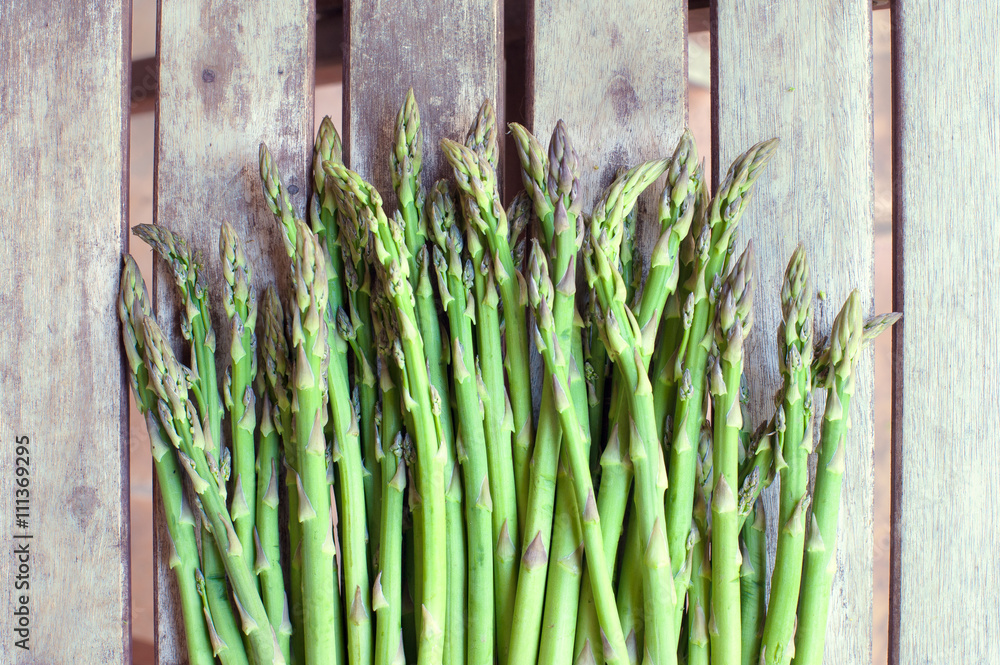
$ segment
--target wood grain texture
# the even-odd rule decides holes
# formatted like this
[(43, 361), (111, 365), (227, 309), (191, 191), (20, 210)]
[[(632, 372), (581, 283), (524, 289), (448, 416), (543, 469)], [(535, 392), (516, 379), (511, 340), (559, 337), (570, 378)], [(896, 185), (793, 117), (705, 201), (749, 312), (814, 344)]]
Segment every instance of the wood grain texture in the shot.
[[(219, 349), (228, 349), (230, 336), (221, 307), (222, 279), (218, 250), (220, 223), (228, 219), (245, 240), (259, 294), (266, 284), (277, 282), (284, 296), (288, 296), (290, 266), (274, 218), (264, 203), (259, 176), (258, 145), (266, 141), (292, 195), (293, 206), (303, 213), (310, 182), (307, 177), (313, 136), (314, 10), (310, 0), (260, 0), (251, 4), (232, 0), (189, 0), (184, 2), (160, 0), (158, 40), (159, 65), (154, 222), (180, 233), (204, 255)], [(182, 623), (176, 608), (176, 586), (165, 562), (169, 544), (158, 498), (153, 514), (157, 521), (155, 536), (157, 658), (161, 665), (186, 662)], [(181, 349), (174, 284), (168, 267), (157, 261), (155, 299), (159, 320), (173, 336), (174, 349)], [(220, 362), (219, 377), (221, 382), (224, 369)]]
[[(0, 451), (4, 473), (0, 486), (0, 538), (5, 544), (5, 564), (0, 567), (0, 635), (0, 663), (130, 663), (127, 388), (115, 302), (127, 221), (129, 0), (64, 1), (55, 3), (20, 1), (0, 5), (0, 176), (7, 192), (0, 199), (0, 365)], [(30, 513), (26, 530), (14, 522), (16, 437), (30, 438)], [(15, 647), (15, 606), (21, 595), (29, 596), (30, 652)], [(30, 589), (14, 590), (19, 567), (13, 553), (17, 543), (30, 544)], [(27, 532), (32, 540), (13, 540)]]
[[(686, 57), (687, 53), (686, 3), (682, 0), (668, 0), (652, 3), (635, 0), (561, 2), (554, 0), (535, 0), (529, 12), (527, 98), (529, 128), (546, 147), (557, 120), (564, 119), (581, 161), (581, 186), (585, 209), (589, 210), (621, 166), (633, 167), (642, 161), (667, 157), (673, 152), (687, 119)], [(639, 203), (640, 220), (654, 213), (659, 190), (655, 186)], [(639, 239), (647, 255), (656, 239), (656, 224), (643, 224)]]
[[(797, 244), (804, 244), (812, 270), (814, 289), (825, 291), (826, 299), (814, 301), (816, 334), (827, 335), (837, 312), (851, 290), (859, 289), (864, 312), (871, 309), (873, 286), (873, 243), (871, 7), (867, 0), (825, 0), (809, 3), (746, 0), (739, 2), (719, 2), (714, 5), (713, 74), (715, 105), (715, 183), (737, 156), (754, 143), (776, 136), (783, 142), (759, 182), (741, 226), (738, 251), (752, 238), (756, 253), (757, 281), (754, 328), (747, 342), (753, 420), (755, 424), (773, 414), (773, 396), (780, 386), (776, 333), (780, 318), (780, 290), (785, 266)], [(827, 634), (825, 662), (851, 664), (871, 662), (873, 391), (872, 357), (869, 349), (858, 364), (857, 391), (851, 405), (852, 428), (847, 439), (847, 465), (841, 502), (837, 563)], [(773, 566), (776, 539), (777, 483), (765, 498), (769, 519), (769, 566)], [(814, 394), (817, 435), (825, 394)]]
[(389, 166), (395, 118), (409, 88), (413, 88), (420, 111), (423, 134), (423, 182), (427, 188), (438, 178), (453, 176), (437, 145), (443, 137), (463, 141), (480, 105), (488, 97), (493, 103), (502, 127), (504, 118), (503, 87), (503, 3), (496, 0), (454, 0), (445, 4), (428, 0), (368, 0), (346, 3), (344, 95), (344, 142), (346, 163), (377, 187), (390, 211), (395, 208)]
[(1000, 58), (994, 45), (1000, 26), (1000, 8), (996, 3), (954, 4), (897, 0), (893, 9), (895, 137), (895, 307), (905, 313), (895, 336), (893, 442), (892, 563), (889, 663), (898, 664), (1000, 663), (1000, 407), (1000, 297), (996, 285), (1000, 246), (1000, 216), (994, 199), (1000, 188)]

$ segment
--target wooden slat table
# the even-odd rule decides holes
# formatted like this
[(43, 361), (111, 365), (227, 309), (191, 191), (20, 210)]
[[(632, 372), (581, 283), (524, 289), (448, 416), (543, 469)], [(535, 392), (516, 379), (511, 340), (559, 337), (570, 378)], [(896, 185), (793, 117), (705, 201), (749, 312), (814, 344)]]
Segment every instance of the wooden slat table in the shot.
[(895, 307), (906, 314), (895, 335), (894, 363), (892, 567), (889, 664), (1000, 663), (1000, 451), (998, 393), (1000, 382), (1000, 298), (996, 286), (1000, 256), (1000, 225), (995, 198), (1000, 188), (1000, 58), (994, 45), (1000, 26), (1000, 9), (993, 3), (966, 5), (898, 0), (893, 18), (895, 83)]
[[(4, 608), (0, 624), (0, 663), (123, 663), (130, 659), (127, 426), (128, 390), (120, 349), (116, 309), (117, 283), (127, 223), (129, 3), (125, 0), (79, 2), (16, 2), (0, 7), (0, 179), (6, 190), (0, 201), (0, 439), (3, 475), (0, 485), (0, 539), (4, 544), (4, 565), (0, 567), (0, 600)], [(29, 478), (27, 514), (15, 513), (17, 478)], [(15, 633), (27, 618), (30, 635)], [(29, 476), (15, 476), (15, 465), (28, 469)]]

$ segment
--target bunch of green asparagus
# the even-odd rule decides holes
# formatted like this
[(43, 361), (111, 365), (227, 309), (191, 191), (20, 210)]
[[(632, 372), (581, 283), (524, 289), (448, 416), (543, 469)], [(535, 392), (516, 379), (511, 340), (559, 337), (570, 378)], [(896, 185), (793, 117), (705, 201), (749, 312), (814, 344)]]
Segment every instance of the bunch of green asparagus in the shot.
[[(440, 146), (455, 176), (424, 188), (420, 118), (412, 91), (398, 114), (390, 158), (397, 209), (387, 210), (378, 191), (342, 163), (340, 139), (328, 118), (322, 123), (314, 150), (312, 195), (306, 213), (296, 211), (266, 146), (259, 153), (264, 196), (283, 232), (294, 290), (286, 295), (269, 286), (259, 297), (241, 237), (223, 223), (219, 244), (228, 348), (218, 349), (202, 259), (182, 238), (157, 225), (135, 229), (171, 269), (177, 286), (184, 362), (157, 321), (135, 262), (127, 256), (121, 280), (120, 317), (133, 390), (147, 423), (191, 665), (268, 663), (376, 665), (634, 663), (821, 663), (831, 587), (847, 424), (858, 356), (866, 343), (895, 320), (894, 314), (864, 323), (857, 293), (844, 303), (827, 341), (817, 342), (813, 327), (813, 284), (804, 252), (793, 254), (782, 289), (778, 360), (784, 380), (773, 415), (753, 431), (748, 412), (745, 342), (752, 329), (754, 284), (753, 247), (736, 252), (736, 227), (777, 141), (758, 143), (736, 160), (712, 197), (690, 135), (685, 132), (672, 156), (622, 171), (587, 214), (580, 196), (578, 156), (561, 121), (546, 150), (524, 127), (512, 124), (525, 190), (505, 209), (497, 189), (498, 133), (493, 108), (485, 103), (463, 143), (442, 138)], [(765, 515), (759, 493), (777, 477), (780, 485), (777, 552), (769, 597), (765, 594)], [(637, 219), (637, 197), (666, 176), (655, 219)], [(646, 264), (636, 247), (638, 224), (656, 224), (660, 236)], [(529, 380), (533, 344), (545, 369), (540, 386)], [(813, 434), (815, 399), (827, 395), (818, 438)], [(810, 496), (808, 461), (815, 444), (818, 463)]]

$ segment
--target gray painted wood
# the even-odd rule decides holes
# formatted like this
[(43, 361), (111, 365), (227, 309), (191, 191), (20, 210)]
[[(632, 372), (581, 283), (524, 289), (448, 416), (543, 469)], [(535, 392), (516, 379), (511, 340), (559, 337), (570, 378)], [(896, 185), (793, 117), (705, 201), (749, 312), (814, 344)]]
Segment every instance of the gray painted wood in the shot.
[(428, 187), (437, 179), (452, 175), (437, 145), (442, 137), (463, 141), (470, 125), (484, 99), (492, 100), (502, 126), (503, 122), (503, 2), (491, 1), (456, 0), (442, 4), (428, 0), (377, 0), (363, 2), (348, 2), (345, 9), (344, 142), (346, 163), (376, 187), (390, 209), (395, 207), (389, 165), (395, 119), (409, 87), (414, 90), (423, 129), (423, 182)]
[[(7, 190), (0, 200), (0, 368), (0, 451), (4, 473), (0, 485), (0, 538), (5, 544), (4, 566), (0, 566), (0, 602), (5, 608), (0, 623), (0, 663), (130, 663), (129, 539), (127, 418), (128, 396), (116, 309), (118, 282), (127, 223), (129, 0), (4, 3), (0, 10), (0, 178)], [(20, 437), (29, 438), (30, 508), (26, 530), (15, 522), (15, 457)], [(23, 595), (29, 597), (30, 651), (18, 649), (14, 611)], [(13, 553), (18, 544), (29, 544), (30, 588), (15, 589), (18, 562)]]
[[(154, 222), (184, 235), (205, 258), (219, 349), (228, 349), (229, 333), (221, 306), (221, 271), (217, 246), (221, 221), (228, 219), (247, 242), (247, 252), (260, 294), (266, 284), (277, 282), (284, 293), (288, 294), (290, 270), (277, 225), (262, 197), (258, 161), (258, 143), (266, 141), (293, 196), (293, 203), (302, 214), (310, 184), (307, 175), (313, 137), (314, 11), (310, 0), (261, 0), (250, 4), (232, 0), (194, 0), (182, 3), (160, 0), (159, 64)], [(176, 589), (165, 559), (169, 543), (156, 499), (155, 580), (158, 663), (165, 664), (187, 662), (181, 620), (175, 608)], [(175, 349), (181, 348), (173, 281), (166, 266), (157, 261), (155, 299), (160, 323), (173, 334)]]
[[(581, 160), (581, 185), (585, 209), (589, 209), (613, 178), (619, 168), (671, 155), (687, 120), (686, 62), (687, 50), (686, 3), (682, 0), (668, 0), (652, 3), (633, 0), (566, 2), (535, 0), (528, 19), (527, 113), (528, 127), (545, 147), (558, 120), (563, 118)], [(655, 223), (643, 226), (640, 238), (647, 254), (656, 240)], [(640, 220), (647, 210), (655, 215), (656, 187), (640, 203)], [(512, 183), (514, 192), (521, 188), (521, 183)]]
[(1000, 663), (1000, 410), (997, 405), (1000, 380), (1000, 297), (995, 286), (1000, 255), (1000, 218), (994, 197), (1000, 189), (1000, 58), (994, 45), (1000, 28), (1000, 8), (994, 3), (929, 3), (899, 0), (894, 4), (895, 189), (895, 307), (905, 313), (895, 337), (893, 441), (892, 576), (890, 610), (890, 664)]
[[(807, 3), (748, 0), (744, 2), (718, 2), (715, 8), (714, 68), (716, 147), (713, 162), (717, 174), (724, 174), (732, 160), (755, 142), (777, 136), (783, 141), (759, 183), (739, 232), (738, 251), (753, 238), (756, 254), (757, 281), (754, 328), (747, 342), (754, 425), (773, 413), (772, 397), (780, 385), (776, 333), (780, 318), (780, 289), (785, 266), (797, 244), (802, 243), (808, 252), (815, 289), (825, 291), (826, 299), (815, 301), (817, 334), (828, 334), (837, 311), (851, 290), (859, 289), (865, 312), (871, 308), (873, 285), (873, 244), (871, 6), (867, 0), (825, 0)], [(862, 664), (871, 661), (873, 447), (872, 360), (870, 349), (859, 362), (857, 388), (851, 407), (852, 428), (847, 439), (847, 463), (842, 496), (837, 562), (827, 634), (826, 663)], [(777, 483), (765, 501), (769, 517), (769, 558), (773, 561), (776, 539)], [(825, 396), (817, 394), (815, 404), (825, 404)], [(817, 428), (823, 406), (816, 406)]]

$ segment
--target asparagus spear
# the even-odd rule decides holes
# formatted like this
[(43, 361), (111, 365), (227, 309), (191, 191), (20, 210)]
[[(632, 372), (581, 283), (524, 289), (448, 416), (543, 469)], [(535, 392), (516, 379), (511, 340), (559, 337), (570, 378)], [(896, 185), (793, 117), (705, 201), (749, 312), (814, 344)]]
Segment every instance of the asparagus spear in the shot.
[[(150, 316), (142, 320), (145, 349), (144, 361), (149, 375), (149, 384), (158, 398), (158, 411), (163, 431), (176, 450), (181, 465), (185, 470), (199, 499), (199, 506), (204, 522), (210, 525), (210, 533), (222, 555), (226, 574), (234, 592), (235, 603), (241, 618), (241, 626), (255, 662), (283, 662), (276, 635), (271, 629), (257, 586), (256, 578), (244, 560), (240, 543), (226, 507), (225, 472), (206, 452), (206, 433), (199, 422), (189, 392), (195, 385), (192, 371), (180, 364), (167, 344), (162, 331)], [(228, 644), (229, 649), (237, 649), (236, 644)]]
[(257, 315), (256, 291), (253, 285), (252, 269), (247, 259), (242, 241), (230, 223), (223, 222), (220, 233), (219, 250), (224, 280), (223, 293), (223, 305), (231, 326), (230, 365), (225, 376), (223, 393), (231, 424), (232, 462), (235, 475), (230, 510), (248, 567), (253, 565), (256, 500), (256, 483), (254, 434), (256, 427), (256, 397), (252, 388), (257, 371), (256, 337), (254, 333)]
[[(575, 304), (576, 284), (576, 261), (583, 235), (580, 231), (579, 163), (564, 124), (561, 120), (554, 130), (549, 146), (547, 191), (553, 202), (553, 236), (547, 247), (549, 271), (558, 277), (552, 305), (553, 323), (560, 348), (573, 350), (568, 369), (571, 400), (583, 429), (584, 446), (590, 457), (589, 402), (583, 374), (583, 350)], [(578, 509), (573, 500), (573, 485), (568, 473), (569, 462), (567, 450), (560, 450), (560, 471), (557, 476), (555, 509), (551, 549), (552, 564), (547, 581), (545, 606), (539, 657), (545, 662), (572, 662), (583, 568), (579, 560), (582, 554), (582, 536), (579, 524)]]
[(488, 99), (481, 107), (464, 146), (442, 139), (442, 149), (453, 169), (463, 200), (463, 209), (469, 217), (469, 222), (483, 238), (493, 264), (496, 282), (503, 305), (507, 376), (510, 389), (510, 405), (514, 428), (513, 464), (518, 516), (525, 515), (530, 456), (533, 436), (532, 411), (527, 329), (524, 314), (527, 305), (523, 277), (515, 264), (511, 249), (507, 216), (500, 202), (496, 173), (498, 152), (495, 111)]
[(712, 500), (713, 464), (713, 444), (711, 427), (704, 425), (700, 435), (696, 463), (695, 498), (693, 508), (693, 527), (689, 540), (691, 552), (692, 570), (688, 595), (687, 665), (708, 665), (710, 659), (708, 619), (711, 605), (712, 567), (709, 544), (711, 536), (709, 521), (709, 506)]
[[(561, 450), (559, 425), (552, 403), (552, 387), (547, 379), (543, 386), (539, 427), (535, 442), (525, 527), (525, 541), (530, 543), (523, 553), (514, 616), (514, 628), (511, 635), (511, 662), (534, 661), (539, 657), (546, 659), (572, 658), (572, 639), (565, 641), (566, 633), (575, 633), (575, 616), (579, 603), (581, 567), (573, 563), (580, 545), (580, 534), (571, 497), (573, 489), (566, 473), (557, 473), (560, 457), (565, 468), (569, 465), (566, 452)], [(589, 424), (588, 399), (582, 373), (582, 346), (575, 325), (575, 290), (576, 256), (579, 250), (578, 225), (579, 207), (578, 159), (563, 125), (560, 121), (555, 129), (550, 146), (545, 197), (553, 196), (553, 216), (548, 222), (559, 229), (547, 244), (552, 270), (560, 275), (559, 287), (553, 297), (553, 323), (560, 347), (575, 350), (570, 376), (570, 397), (581, 421)], [(543, 619), (543, 609), (546, 616), (559, 617), (560, 623)], [(584, 431), (585, 447), (589, 447), (589, 436)], [(538, 652), (540, 631), (542, 655)], [(546, 590), (546, 571), (550, 573)]]
[[(600, 520), (582, 432), (576, 411), (569, 397), (570, 392), (567, 374), (567, 359), (558, 343), (552, 311), (553, 289), (548, 273), (548, 262), (534, 241), (530, 260), (529, 299), (536, 313), (536, 343), (552, 381), (553, 405), (558, 414), (570, 464), (584, 539), (585, 553), (598, 617), (603, 636), (602, 647), (606, 661), (615, 665), (627, 663), (627, 651), (614, 598), (614, 592), (604, 551)], [(592, 651), (598, 645), (590, 645)]]
[(338, 468), (339, 512), (342, 529), (341, 551), (344, 585), (344, 598), (347, 609), (347, 644), (348, 662), (369, 663), (372, 658), (372, 645), (370, 586), (366, 545), (367, 518), (363, 482), (365, 470), (362, 464), (357, 409), (351, 395), (347, 362), (348, 341), (357, 339), (347, 313), (342, 309), (337, 313), (336, 332), (329, 328), (328, 342), (330, 358), (327, 368), (330, 412), (333, 434), (332, 459)]
[(271, 154), (265, 143), (259, 145), (259, 168), (262, 182), (265, 201), (282, 228), (282, 237), (286, 251), (289, 257), (293, 257), (296, 249), (296, 216), (292, 207), (288, 192), (283, 183), (279, 172)]
[[(219, 465), (223, 460), (220, 452), (223, 405), (219, 396), (214, 354), (216, 343), (200, 257), (192, 254), (184, 240), (163, 227), (151, 225), (138, 225), (132, 231), (153, 248), (171, 267), (181, 299), (181, 334), (190, 345), (190, 360), (196, 379), (193, 392), (206, 436), (205, 455)], [(226, 584), (223, 556), (209, 532), (209, 525), (203, 521), (201, 528), (202, 542), (209, 542), (209, 547), (202, 547), (202, 571), (205, 579), (204, 590), (213, 626), (219, 637), (229, 647), (219, 655), (223, 660), (234, 659), (238, 664), (246, 658)], [(228, 450), (222, 448), (224, 455), (228, 455)]]
[(292, 629), (283, 580), (280, 551), (278, 473), (280, 436), (273, 423), (272, 408), (269, 398), (265, 395), (263, 402), (260, 429), (260, 451), (256, 466), (256, 520), (254, 532), (255, 555), (254, 570), (258, 577), (265, 609), (272, 627), (278, 637), (278, 646), (285, 661), (290, 662), (290, 640)]
[(766, 606), (765, 578), (766, 572), (766, 527), (764, 507), (762, 500), (756, 499), (753, 509), (753, 520), (749, 520), (743, 527), (741, 532), (743, 541), (741, 569), (740, 573), (742, 626), (741, 649), (741, 665), (756, 665), (761, 643)]
[(458, 418), (457, 439), (460, 443), (458, 453), (464, 478), (466, 522), (468, 537), (468, 587), (470, 591), (467, 602), (468, 643), (467, 662), (471, 665), (491, 665), (494, 661), (494, 645), (495, 639), (492, 524), (491, 520), (492, 504), (488, 473), (487, 449), (481, 404), (475, 378), (474, 340), (472, 326), (475, 316), (475, 306), (465, 297), (475, 288), (472, 261), (463, 260), (464, 243), (455, 218), (454, 204), (445, 181), (439, 181), (431, 191), (429, 217), (435, 243), (434, 262), (442, 303), (448, 316), (451, 338), (454, 393)]
[[(678, 251), (682, 239), (687, 235), (695, 210), (694, 197), (702, 185), (701, 168), (689, 173), (696, 159), (692, 136), (685, 131), (667, 167), (667, 183), (662, 194), (658, 213), (661, 235), (652, 255), (650, 270), (638, 304), (637, 324), (642, 330), (640, 357), (646, 371), (664, 300), (676, 289)], [(606, 524), (613, 525), (605, 534), (605, 545), (610, 561), (615, 562), (620, 531), (615, 525), (622, 525), (631, 478), (629, 474), (614, 473), (602, 480), (598, 501), (598, 507)], [(617, 432), (617, 440), (628, 445), (629, 428), (624, 426), (628, 415), (625, 383), (621, 376), (616, 375), (616, 387), (610, 424)], [(577, 640), (577, 651), (582, 648), (582, 639), (593, 638), (594, 623), (590, 616), (589, 597), (584, 589), (584, 612), (581, 616), (580, 634)], [(619, 455), (610, 445), (604, 455), (610, 455), (608, 461), (617, 471)], [(601, 205), (613, 205), (614, 198), (603, 198)], [(630, 176), (626, 173), (620, 182), (627, 183)], [(679, 627), (679, 615), (675, 619), (675, 627)], [(597, 305), (597, 293), (592, 296)], [(657, 442), (662, 438), (657, 431)]]
[(405, 661), (402, 636), (403, 570), (402, 566), (403, 498), (407, 476), (406, 464), (403, 454), (403, 417), (401, 411), (399, 389), (402, 368), (396, 364), (391, 342), (396, 336), (385, 329), (393, 323), (384, 314), (390, 306), (386, 301), (385, 293), (380, 290), (373, 295), (375, 341), (380, 365), (379, 377), (382, 397), (378, 431), (378, 452), (383, 490), (381, 504), (378, 568), (372, 595), (372, 606), (377, 616), (375, 643), (375, 665), (403, 665)]
[(809, 268), (804, 250), (800, 245), (793, 254), (786, 271), (781, 293), (783, 321), (778, 333), (780, 364), (784, 380), (782, 403), (784, 430), (778, 430), (775, 454), (780, 476), (779, 533), (767, 613), (761, 648), (761, 660), (769, 665), (789, 663), (794, 651), (795, 610), (799, 594), (808, 502), (808, 457), (813, 445), (811, 406), (812, 399), (810, 371), (813, 351), (812, 328), (812, 288)]
[(301, 526), (297, 517), (299, 510), (297, 445), (295, 438), (292, 409), (291, 366), (288, 344), (285, 332), (285, 315), (277, 292), (272, 285), (265, 290), (261, 312), (262, 328), (260, 354), (267, 399), (273, 406), (271, 421), (281, 440), (280, 444), (285, 467), (285, 498), (288, 516), (287, 525), (289, 549), (289, 585), (287, 592), (291, 629), (291, 662), (300, 665), (304, 664), (302, 585)]
[(841, 486), (846, 454), (845, 448), (851, 399), (855, 389), (855, 369), (867, 335), (862, 323), (859, 293), (855, 290), (849, 297), (834, 322), (829, 351), (829, 372), (824, 384), (827, 391), (827, 398), (821, 431), (819, 455), (817, 462), (813, 505), (803, 564), (801, 590), (798, 605), (798, 626), (795, 638), (795, 650), (793, 662), (797, 665), (822, 664), (832, 582), (836, 572), (835, 549)]
[[(517, 337), (517, 327), (523, 328), (523, 307), (520, 303), (520, 289), (513, 300), (515, 274), (511, 253), (507, 244), (507, 222), (505, 213), (499, 204), (495, 174), (487, 158), (456, 142), (443, 138), (440, 145), (455, 174), (461, 196), (466, 224), (466, 245), (474, 270), (474, 289), (476, 305), (476, 330), (479, 346), (479, 366), (483, 387), (481, 395), (484, 407), (495, 548), (494, 582), (497, 611), (497, 633), (498, 659), (501, 665), (506, 663), (517, 585), (519, 538), (517, 495), (517, 478), (513, 464), (512, 434), (516, 428), (513, 412), (506, 412), (514, 403), (508, 403), (504, 382), (498, 295), (504, 298), (505, 328), (508, 338), (508, 362), (512, 362), (511, 336)], [(509, 370), (512, 395), (516, 388), (514, 381), (520, 370)], [(520, 346), (520, 339), (514, 339), (515, 345)]]
[(423, 554), (420, 573), (422, 579), (421, 612), (418, 659), (419, 665), (437, 665), (442, 659), (446, 614), (447, 578), (444, 469), (446, 448), (439, 438), (433, 416), (426, 358), (414, 308), (415, 297), (409, 279), (409, 266), (402, 228), (386, 219), (378, 192), (355, 173), (340, 164), (327, 163), (327, 172), (333, 179), (338, 192), (338, 204), (342, 212), (353, 211), (354, 216), (345, 221), (345, 229), (356, 235), (370, 234), (368, 257), (393, 305), (394, 326), (405, 360), (401, 389), (403, 405), (413, 421), (416, 447), (416, 491), (419, 496)]
[(624, 302), (625, 287), (620, 274), (615, 268), (622, 236), (621, 217), (634, 203), (640, 192), (666, 168), (666, 160), (638, 166), (613, 184), (596, 209), (591, 223), (590, 244), (585, 252), (587, 280), (595, 289), (601, 309), (600, 321), (608, 351), (622, 379), (629, 406), (629, 452), (635, 475), (635, 503), (643, 550), (643, 597), (645, 616), (645, 649), (656, 663), (676, 662), (676, 632), (674, 626), (674, 615), (677, 599), (671, 572), (671, 561), (664, 530), (665, 522), (663, 492), (666, 487), (661, 448), (656, 433), (652, 393), (641, 348), (642, 332), (634, 315)]
[(341, 649), (335, 625), (334, 606), (338, 603), (337, 582), (334, 578), (334, 532), (326, 462), (327, 446), (323, 432), (328, 418), (327, 370), (330, 360), (330, 353), (325, 313), (327, 304), (328, 288), (324, 252), (313, 233), (303, 221), (296, 220), (294, 262), (294, 298), (292, 336), (294, 358), (293, 381), (293, 405), (299, 502), (297, 518), (301, 526), (303, 624), (305, 658), (307, 663), (336, 663)]
[[(328, 116), (321, 123), (314, 149), (313, 173), (315, 190), (319, 201), (318, 218), (323, 231), (316, 234), (325, 242), (333, 269), (328, 275), (330, 286), (329, 310), (336, 313), (342, 306), (349, 316), (355, 336), (349, 341), (353, 355), (354, 384), (359, 392), (359, 426), (364, 470), (363, 483), (365, 494), (369, 547), (373, 566), (379, 548), (382, 483), (376, 481), (374, 473), (378, 463), (375, 413), (378, 396), (375, 372), (376, 358), (372, 316), (370, 273), (358, 248), (345, 245), (333, 185), (327, 185), (327, 176), (322, 164), (328, 161), (342, 162), (342, 149), (340, 137)], [(346, 289), (346, 300), (339, 285), (342, 280)]]
[(720, 278), (738, 222), (749, 201), (752, 187), (776, 148), (777, 139), (756, 144), (734, 162), (713, 199), (707, 215), (692, 232), (697, 240), (693, 271), (684, 288), (691, 299), (691, 324), (684, 334), (687, 339), (683, 363), (684, 371), (678, 388), (673, 420), (673, 439), (670, 450), (667, 508), (667, 536), (674, 573), (679, 571), (692, 518), (694, 472), (696, 451), (695, 444), (705, 417), (702, 407), (705, 391), (705, 371), (711, 339), (710, 324), (714, 318), (714, 302), (709, 298)]
[(712, 664), (719, 665), (738, 662), (741, 654), (740, 553), (736, 498), (734, 488), (738, 486), (739, 437), (743, 424), (740, 400), (740, 383), (743, 369), (744, 341), (751, 330), (753, 295), (753, 245), (749, 243), (721, 290), (714, 327), (715, 357), (710, 360), (709, 379), (712, 403), (714, 433), (713, 444), (713, 484), (711, 541), (712, 563), (712, 591), (710, 629)]
[(156, 406), (157, 398), (148, 385), (148, 373), (144, 364), (144, 339), (141, 328), (141, 319), (152, 315), (149, 298), (138, 267), (131, 256), (126, 255), (121, 278), (118, 305), (118, 312), (122, 327), (122, 339), (129, 368), (129, 381), (140, 413), (145, 417), (150, 439), (152, 455), (171, 546), (171, 555), (168, 562), (169, 567), (174, 570), (178, 585), (181, 612), (184, 622), (188, 658), (191, 665), (212, 665), (214, 647), (221, 646), (217, 640), (211, 645), (201, 601), (197, 590), (195, 576), (200, 573), (194, 518), (186, 502), (177, 460), (160, 427)]

